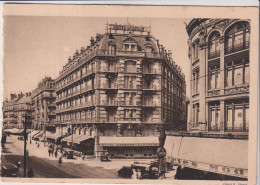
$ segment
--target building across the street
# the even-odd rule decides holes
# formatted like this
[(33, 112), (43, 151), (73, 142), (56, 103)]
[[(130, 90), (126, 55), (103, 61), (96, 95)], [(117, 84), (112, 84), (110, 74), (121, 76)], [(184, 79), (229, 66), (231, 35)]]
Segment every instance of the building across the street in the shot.
[[(8, 101), (8, 99), (3, 102), (3, 128), (6, 129), (14, 129), (12, 128), (20, 129), (24, 128), (24, 119), (25, 115), (29, 117), (31, 117), (31, 93), (25, 93), (25, 94), (21, 92), (22, 93), (16, 94), (10, 94), (10, 98)], [(27, 128), (29, 128), (32, 126), (31, 125), (29, 122)]]
[(32, 125), (35, 130), (55, 130), (55, 120), (56, 116), (55, 112), (56, 108), (55, 99), (56, 97), (54, 80), (50, 77), (44, 77), (40, 83), (38, 83), (38, 87), (32, 92), (32, 121)]
[(226, 19), (193, 19), (186, 27), (189, 38), (190, 78), (190, 95), (187, 131), (182, 133), (168, 133), (165, 146), (169, 157), (174, 163), (179, 165), (182, 169), (183, 175), (179, 178), (194, 179), (206, 179), (239, 180), (248, 178), (248, 168), (247, 164), (248, 158), (249, 104), (249, 71), (250, 20)]
[(108, 150), (111, 157), (124, 157), (128, 158), (141, 157), (154, 157), (159, 145), (159, 141), (158, 137), (161, 129), (172, 130), (182, 127), (186, 127), (185, 118), (186, 120), (186, 89), (185, 78), (180, 68), (172, 59), (171, 52), (166, 52), (165, 48), (150, 34), (150, 29), (142, 26), (110, 24), (107, 27), (107, 32), (103, 34), (97, 34), (95, 38), (91, 38), (90, 45), (76, 52), (73, 57), (68, 59), (68, 63), (63, 68), (55, 82), (57, 95), (56, 102), (57, 107), (56, 112), (57, 126), (56, 130), (63, 135), (67, 133), (68, 137), (63, 139), (63, 143), (71, 144), (80, 146), (84, 148), (88, 142), (94, 142), (93, 149), (98, 156), (99, 151)]

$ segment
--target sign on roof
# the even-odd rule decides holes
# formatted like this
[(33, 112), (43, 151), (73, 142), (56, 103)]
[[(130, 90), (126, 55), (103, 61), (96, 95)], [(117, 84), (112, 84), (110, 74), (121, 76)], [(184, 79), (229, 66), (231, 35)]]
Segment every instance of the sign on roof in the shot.
[(140, 26), (136, 26), (128, 24), (127, 25), (113, 24), (108, 24), (109, 27), (108, 28), (109, 30), (113, 30), (117, 31), (115, 30), (131, 31), (147, 32), (150, 32), (150, 27)]

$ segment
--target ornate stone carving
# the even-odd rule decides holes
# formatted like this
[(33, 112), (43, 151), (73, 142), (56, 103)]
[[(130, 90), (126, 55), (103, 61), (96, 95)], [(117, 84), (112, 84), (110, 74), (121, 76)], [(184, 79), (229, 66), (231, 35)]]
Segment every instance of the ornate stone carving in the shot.
[(230, 88), (225, 90), (225, 94), (236, 94), (249, 92), (249, 85), (245, 85), (247, 86), (236, 87)]
[(208, 91), (208, 96), (215, 96), (220, 95), (220, 90), (211, 90), (213, 91)]

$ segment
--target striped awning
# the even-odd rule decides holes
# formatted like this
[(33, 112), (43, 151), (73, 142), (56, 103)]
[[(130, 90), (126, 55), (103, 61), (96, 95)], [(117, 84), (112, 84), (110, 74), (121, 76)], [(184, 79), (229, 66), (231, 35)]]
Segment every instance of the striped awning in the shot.
[(159, 138), (157, 137), (116, 137), (100, 136), (100, 138), (99, 142), (101, 146), (137, 146), (159, 146)]
[(248, 140), (232, 139), (206, 138), (196, 137), (169, 136), (167, 136), (164, 147), (166, 148), (168, 158), (170, 158), (173, 163), (181, 166), (205, 171), (210, 172), (243, 178), (247, 178), (248, 174)]

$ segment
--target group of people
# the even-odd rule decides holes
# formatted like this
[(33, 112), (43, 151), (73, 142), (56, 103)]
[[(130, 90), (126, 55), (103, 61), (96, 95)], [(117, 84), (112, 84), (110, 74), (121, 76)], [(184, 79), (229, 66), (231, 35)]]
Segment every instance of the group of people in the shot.
[(48, 147), (48, 152), (49, 156), (53, 156), (53, 154), (56, 158), (57, 157), (59, 148), (55, 145), (54, 144), (50, 144)]

